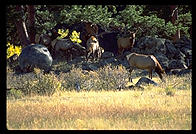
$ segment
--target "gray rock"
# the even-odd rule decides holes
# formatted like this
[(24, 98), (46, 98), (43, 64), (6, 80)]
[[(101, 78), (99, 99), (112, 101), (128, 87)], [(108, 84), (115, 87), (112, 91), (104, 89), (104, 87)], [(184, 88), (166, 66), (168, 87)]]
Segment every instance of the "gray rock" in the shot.
[(53, 59), (52, 58), (50, 53), (46, 47), (40, 44), (32, 44), (27, 46), (22, 50), (22, 51), (19, 57), (19, 65), (22, 71), (23, 70), (25, 72), (30, 71), (34, 68), (36, 67), (42, 69), (46, 70), (44, 71), (49, 71), (51, 67)]
[(102, 54), (101, 58), (105, 58), (103, 59), (114, 57), (114, 53), (107, 51)]
[(178, 75), (179, 76), (191, 73), (193, 71), (190, 69), (172, 69), (169, 74)]
[(186, 55), (184, 54), (180, 51), (179, 50), (179, 54), (178, 52), (173, 58), (177, 60), (185, 60)]
[(103, 66), (109, 64), (116, 64), (114, 63), (118, 64), (119, 63), (117, 59), (113, 57), (109, 58), (99, 61), (101, 62), (99, 63)]
[(181, 60), (171, 60), (169, 63), (168, 68), (171, 69), (181, 69), (185, 68), (186, 70), (187, 67), (185, 62)]
[(182, 53), (186, 55), (188, 58), (188, 56), (192, 56), (192, 50), (188, 48), (184, 47), (180, 49)]
[(179, 50), (175, 48), (174, 44), (171, 44), (173, 43), (169, 40), (166, 40), (165, 44), (166, 48), (166, 53), (167, 57), (171, 59), (172, 58), (180, 52)]
[(153, 37), (142, 37), (138, 42), (138, 49), (139, 47), (142, 51), (142, 53), (147, 54), (151, 54), (160, 53), (164, 54), (166, 53), (166, 49), (165, 42), (166, 39)]
[(99, 67), (94, 64), (88, 64), (84, 65), (84, 63), (82, 69), (86, 70), (90, 70), (95, 71), (93, 70), (98, 70)]
[(169, 62), (169, 59), (165, 56), (167, 55), (161, 54), (154, 54), (154, 55), (160, 63), (165, 62)]
[(175, 46), (179, 48), (186, 47), (192, 49), (192, 40), (187, 38), (187, 37), (184, 36), (180, 38), (175, 44)]
[(151, 84), (157, 86), (158, 86), (158, 84), (152, 80), (148, 78), (145, 77), (141, 77), (135, 85), (135, 86), (139, 87), (143, 84)]

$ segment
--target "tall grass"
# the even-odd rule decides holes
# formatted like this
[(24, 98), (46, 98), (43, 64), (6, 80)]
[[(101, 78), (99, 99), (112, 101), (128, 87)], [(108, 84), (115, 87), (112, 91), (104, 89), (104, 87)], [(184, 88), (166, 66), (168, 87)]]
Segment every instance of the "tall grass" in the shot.
[[(159, 86), (146, 85), (143, 90), (125, 90), (121, 91), (111, 90), (108, 91), (104, 90), (96, 90), (76, 92), (75, 90), (58, 90), (51, 96), (44, 96), (36, 95), (31, 97), (25, 96), (19, 99), (7, 99), (7, 129), (14, 129), (66, 129), (76, 130), (81, 129), (87, 130), (92, 129), (118, 129), (133, 130), (137, 129), (142, 130), (148, 129), (163, 130), (167, 129), (178, 130), (188, 130), (192, 129), (192, 85), (191, 81), (193, 77), (189, 74), (181, 77), (173, 76), (166, 76), (166, 83), (163, 83), (156, 78), (152, 78), (159, 83)], [(173, 92), (171, 96), (168, 91)]]

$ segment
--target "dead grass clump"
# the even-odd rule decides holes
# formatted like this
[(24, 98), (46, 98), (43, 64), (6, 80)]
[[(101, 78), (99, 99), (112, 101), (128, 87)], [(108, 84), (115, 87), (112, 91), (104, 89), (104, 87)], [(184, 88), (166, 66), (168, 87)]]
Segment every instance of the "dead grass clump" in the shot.
[(115, 90), (125, 88), (126, 85), (128, 81), (128, 73), (126, 69), (126, 68), (121, 65), (119, 66), (113, 67), (110, 65), (108, 65), (101, 68), (96, 71), (84, 71), (80, 68), (72, 68), (72, 70), (70, 72), (66, 73), (62, 73), (59, 75), (59, 79), (62, 81), (62, 85), (65, 90), (72, 90), (78, 88), (75, 86), (79, 86), (81, 90), (88, 90), (86, 91), (95, 90)]

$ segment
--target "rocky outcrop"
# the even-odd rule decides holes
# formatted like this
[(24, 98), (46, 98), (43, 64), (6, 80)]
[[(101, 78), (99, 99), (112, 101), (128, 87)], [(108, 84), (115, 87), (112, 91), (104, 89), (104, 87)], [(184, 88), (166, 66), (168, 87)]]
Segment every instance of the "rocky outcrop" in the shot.
[(155, 56), (159, 61), (162, 66), (165, 70), (178, 69), (187, 69), (191, 64), (192, 66), (192, 41), (189, 39), (185, 37), (183, 37), (175, 43), (172, 43), (170, 40), (162, 38), (148, 37), (143, 37), (139, 39), (134, 47), (131, 51), (132, 52), (140, 53), (145, 54), (151, 54)]
[(19, 65), (22, 71), (25, 72), (32, 71), (32, 69), (36, 67), (42, 69), (46, 71), (49, 71), (51, 67), (53, 59), (52, 58), (50, 54), (50, 53), (46, 47), (40, 44), (33, 44), (26, 46), (22, 51), (19, 57)]

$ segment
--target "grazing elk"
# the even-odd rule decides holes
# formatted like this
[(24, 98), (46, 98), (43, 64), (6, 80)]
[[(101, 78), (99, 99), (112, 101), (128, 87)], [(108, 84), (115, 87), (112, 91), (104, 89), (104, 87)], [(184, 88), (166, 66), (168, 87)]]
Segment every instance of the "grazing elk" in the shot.
[(159, 76), (162, 81), (163, 76), (162, 78), (162, 74), (165, 74), (165, 72), (163, 68), (161, 66), (157, 59), (152, 55), (148, 55), (133, 53), (130, 54), (126, 56), (126, 57), (130, 66), (130, 78), (132, 83), (131, 75), (131, 71), (132, 73), (133, 69), (137, 68), (140, 69), (147, 69), (149, 73), (149, 76), (152, 80), (152, 70), (155, 69), (155, 71)]

